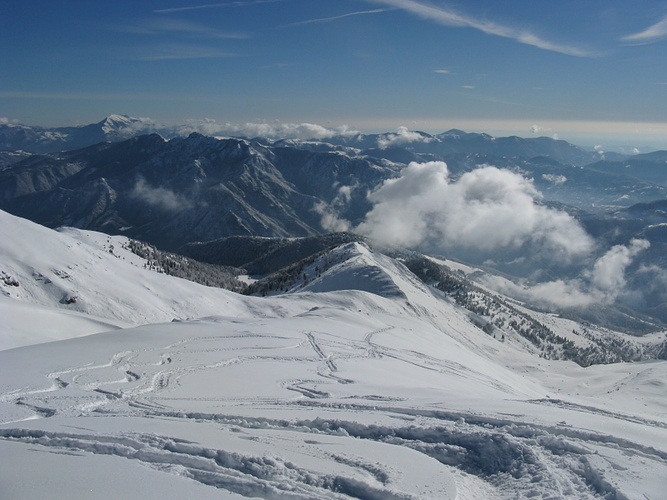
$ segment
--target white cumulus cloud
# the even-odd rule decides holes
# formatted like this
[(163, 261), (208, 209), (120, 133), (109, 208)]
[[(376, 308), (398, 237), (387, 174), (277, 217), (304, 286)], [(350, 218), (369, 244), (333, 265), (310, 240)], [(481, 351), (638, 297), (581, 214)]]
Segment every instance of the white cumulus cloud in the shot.
[(633, 239), (628, 246), (618, 245), (611, 248), (607, 253), (597, 260), (593, 268), (590, 281), (594, 289), (602, 291), (606, 294), (612, 296), (618, 291), (622, 290), (625, 285), (625, 269), (630, 265), (637, 254), (649, 248), (650, 244), (647, 240), (639, 239)]
[(320, 215), (320, 224), (326, 231), (333, 232), (345, 232), (351, 229), (351, 223), (340, 216), (339, 209), (343, 208), (351, 201), (353, 191), (358, 188), (358, 184), (354, 185), (343, 185), (338, 187), (338, 191), (336, 195), (330, 203), (322, 201), (316, 203), (313, 210)]
[(183, 210), (192, 208), (194, 205), (191, 201), (175, 192), (163, 187), (154, 187), (149, 185), (144, 178), (139, 178), (131, 192), (131, 196), (155, 208), (168, 212), (177, 212)]
[(346, 220), (340, 217), (338, 213), (334, 207), (320, 200), (313, 208), (313, 210), (320, 215), (320, 223), (325, 230), (331, 232), (345, 232), (350, 230), (350, 223)]
[(563, 175), (549, 174), (543, 174), (542, 177), (545, 180), (555, 185), (560, 185), (564, 184), (567, 180), (567, 177)]
[(450, 180), (446, 163), (436, 161), (425, 163), (410, 163), (401, 173), (399, 178), (387, 180), (368, 198), (375, 205), (356, 230), (383, 243), (412, 247), (426, 247), (444, 250), (452, 248), (466, 248), (492, 253), (499, 249), (517, 250), (526, 245), (554, 261), (564, 263), (590, 255), (595, 243), (572, 216), (541, 205), (537, 201), (540, 195), (531, 181), (515, 173), (490, 166), (480, 168), (464, 174), (456, 181)]

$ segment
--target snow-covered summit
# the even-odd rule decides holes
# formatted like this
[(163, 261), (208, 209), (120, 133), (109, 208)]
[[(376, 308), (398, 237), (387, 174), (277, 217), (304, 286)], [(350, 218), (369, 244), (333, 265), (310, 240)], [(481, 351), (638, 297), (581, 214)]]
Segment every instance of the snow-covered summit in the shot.
[(427, 293), (426, 287), (403, 266), (395, 260), (384, 255), (373, 251), (364, 242), (353, 242), (335, 249), (325, 255), (303, 272), (314, 277), (303, 286), (300, 290), (315, 292), (323, 292), (347, 290), (361, 290), (385, 297), (400, 297), (406, 299), (418, 292)]
[(106, 134), (112, 134), (125, 135), (128, 137), (132, 135), (146, 130), (155, 128), (155, 124), (150, 118), (136, 118), (125, 115), (111, 114), (99, 123), (102, 131)]

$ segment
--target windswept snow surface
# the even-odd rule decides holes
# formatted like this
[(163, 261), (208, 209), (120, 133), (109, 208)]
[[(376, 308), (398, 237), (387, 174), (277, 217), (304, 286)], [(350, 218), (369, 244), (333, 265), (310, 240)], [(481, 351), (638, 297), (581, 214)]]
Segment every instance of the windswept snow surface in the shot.
[[(494, 340), (471, 323), (468, 313), (426, 288), (398, 263), (355, 243), (337, 250), (339, 261), (302, 291), (271, 297), (244, 297), (196, 286), (189, 290), (219, 309), (194, 319), (149, 324), (1, 351), (0, 361), (0, 498), (115, 498), (432, 499), (663, 499), (667, 490), (667, 362), (580, 367), (571, 363), (542, 360), (512, 344)], [(44, 232), (54, 253), (33, 251), (22, 258), (2, 253), (1, 269), (22, 282), (25, 268), (68, 270), (81, 296), (120, 298), (118, 286), (145, 317), (165, 300), (148, 301), (147, 296), (173, 284), (176, 293), (187, 293), (180, 280), (157, 274), (161, 285), (125, 260), (92, 252), (82, 238), (80, 247), (66, 233)], [(44, 296), (34, 291), (1, 302), (4, 313), (12, 302), (47, 313)], [(21, 315), (24, 332), (45, 328), (38, 316)], [(120, 278), (150, 283), (153, 293), (120, 284)], [(67, 308), (57, 302), (51, 312), (56, 323)], [(17, 235), (29, 232), (24, 224), (15, 219)], [(89, 255), (89, 267), (77, 261)], [(118, 304), (109, 298), (108, 309)]]

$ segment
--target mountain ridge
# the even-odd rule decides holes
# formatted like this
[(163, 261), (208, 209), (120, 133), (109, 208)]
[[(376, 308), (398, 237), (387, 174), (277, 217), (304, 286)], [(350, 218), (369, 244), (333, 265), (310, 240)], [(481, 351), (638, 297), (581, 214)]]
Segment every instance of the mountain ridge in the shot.
[[(69, 225), (115, 233), (126, 231), (128, 235), (173, 250), (188, 242), (209, 240), (232, 235), (287, 236), (305, 236), (346, 229), (359, 223), (372, 206), (366, 196), (385, 181), (397, 177), (406, 164), (400, 161), (433, 161), (434, 156), (402, 149), (408, 156), (378, 154), (392, 150), (374, 149), (372, 154), (355, 148), (346, 152), (325, 147), (314, 150), (278, 141), (274, 144), (237, 138), (218, 139), (194, 133), (187, 137), (168, 140), (154, 133), (115, 142), (104, 142), (82, 149), (29, 157), (0, 170), (0, 208), (50, 226)], [(480, 154), (458, 153), (445, 157), (454, 176), (489, 163), (534, 176), (536, 185), (555, 200), (583, 204), (590, 209), (595, 204), (647, 202), (667, 196), (667, 187), (634, 177), (606, 171), (602, 168), (581, 168), (564, 165), (551, 158), (539, 157), (523, 160)], [(592, 193), (596, 186), (610, 187)]]
[[(415, 247), (425, 252), (442, 251), (477, 265), (486, 264), (509, 275), (553, 286), (566, 279), (562, 297), (589, 290), (591, 269), (552, 261), (527, 246), (523, 255), (517, 253), (521, 244), (532, 245), (531, 236), (512, 232), (515, 221), (526, 223), (518, 212), (491, 230), (505, 246), (490, 253), (485, 248), (487, 238), (480, 234), (472, 247), (451, 237), (436, 234), (443, 219), (449, 226), (447, 230), (468, 231), (458, 223), (480, 207), (494, 206), (502, 211), (515, 210), (514, 201), (525, 198), (529, 211), (539, 213), (542, 221), (577, 229), (590, 251), (583, 265), (592, 266), (612, 247), (627, 253), (635, 240), (641, 241), (643, 251), (615, 271), (619, 285), (598, 297), (622, 297), (633, 310), (650, 313), (656, 320), (667, 321), (663, 297), (667, 296), (661, 273), (667, 241), (659, 210), (623, 210), (634, 205), (667, 199), (667, 187), (652, 178), (607, 170), (600, 163), (580, 168), (543, 155), (525, 158), (459, 152), (445, 157), (417, 149), (436, 145), (434, 136), (402, 130), (396, 133), (367, 136), (346, 135), (347, 145), (211, 137), (196, 133), (167, 140), (156, 132), (116, 142), (104, 142), (82, 149), (32, 156), (0, 169), (0, 209), (51, 227), (72, 226), (145, 241), (163, 250), (185, 252), (186, 245), (234, 237), (294, 238), (353, 231), (381, 238), (394, 222), (377, 225), (377, 234), (363, 229), (376, 211), (396, 204), (390, 199), (383, 200), (378, 194), (399, 186), (408, 203), (397, 216), (405, 232), (424, 225), (426, 239)], [(257, 261), (245, 260), (250, 272), (273, 271), (277, 264), (301, 255), (296, 247), (283, 247)], [(497, 144), (498, 138), (453, 130), (443, 135), (467, 142)], [(644, 170), (660, 176), (665, 165), (641, 159)], [(427, 194), (434, 185), (439, 191), (424, 207), (419, 194)], [(122, 116), (113, 118), (107, 125), (120, 128), (129, 126)], [(431, 172), (433, 182), (423, 183), (417, 172)], [(506, 188), (522, 196), (512, 199), (504, 195)], [(566, 254), (576, 240), (562, 244)], [(374, 145), (372, 152), (356, 146)], [(461, 207), (442, 200), (457, 199)], [(436, 231), (430, 235), (427, 227), (435, 225)], [(430, 214), (435, 206), (442, 212)]]
[[(397, 132), (374, 134), (350, 133), (340, 134), (333, 130), (322, 138), (312, 132), (317, 141), (335, 146), (365, 150), (385, 150), (399, 146), (420, 154), (445, 156), (460, 153), (479, 153), (526, 158), (542, 155), (552, 157), (560, 162), (582, 165), (593, 162), (597, 159), (620, 160), (628, 156), (617, 153), (606, 152), (603, 159), (599, 152), (588, 151), (564, 141), (547, 137), (522, 138), (517, 136), (503, 137), (494, 137), (484, 133), (470, 133), (455, 129), (433, 135), (400, 127)], [(44, 127), (15, 124), (0, 124), (0, 150), (13, 151), (20, 150), (38, 154), (83, 148), (100, 142), (124, 140), (139, 135), (158, 133), (168, 139), (189, 136), (193, 131), (211, 136), (234, 136), (255, 141), (275, 141), (253, 135), (246, 135), (232, 127), (226, 132), (225, 126), (206, 121), (199, 125), (195, 122), (185, 125), (163, 126), (148, 118), (136, 118), (125, 115), (112, 114), (97, 123), (73, 127)]]
[[(398, 167), (385, 161), (282, 148), (272, 148), (242, 139), (216, 139), (196, 134), (167, 141), (157, 134), (133, 138), (119, 143), (104, 143), (81, 150), (52, 155), (29, 158), (0, 172), (0, 199), (2, 208), (52, 227), (67, 225), (126, 234), (173, 250), (190, 241), (203, 241), (231, 235), (304, 236), (324, 232), (317, 205), (334, 203), (341, 187), (360, 180), (371, 187), (396, 174)], [(364, 192), (360, 190), (347, 198), (351, 210), (359, 212), (359, 207), (369, 207)]]

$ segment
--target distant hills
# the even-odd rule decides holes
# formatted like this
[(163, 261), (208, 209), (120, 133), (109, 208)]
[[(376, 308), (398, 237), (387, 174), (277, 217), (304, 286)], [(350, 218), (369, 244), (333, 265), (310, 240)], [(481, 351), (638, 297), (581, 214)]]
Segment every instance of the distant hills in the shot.
[[(528, 159), (539, 156), (551, 158), (561, 163), (581, 166), (600, 159), (600, 154), (591, 152), (562, 140), (556, 140), (548, 137), (524, 138), (515, 136), (507, 137), (495, 137), (482, 133), (469, 133), (455, 129), (451, 130), (437, 135), (430, 135), (423, 132), (404, 132), (367, 135), (360, 134), (346, 137), (334, 137), (326, 140), (331, 143), (349, 146), (361, 149), (366, 153), (389, 158), (396, 157), (396, 150), (404, 150), (420, 155), (431, 155), (435, 157), (449, 156), (459, 154), (475, 154)], [(625, 156), (615, 153), (607, 153), (606, 158), (618, 160)]]
[(51, 128), (11, 124), (0, 124), (0, 150), (20, 150), (31, 153), (45, 153), (82, 148), (106, 141), (117, 141), (144, 134), (154, 132), (156, 128), (155, 124), (149, 119), (134, 118), (123, 115), (110, 115), (98, 123), (72, 127), (61, 127)]

